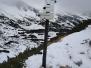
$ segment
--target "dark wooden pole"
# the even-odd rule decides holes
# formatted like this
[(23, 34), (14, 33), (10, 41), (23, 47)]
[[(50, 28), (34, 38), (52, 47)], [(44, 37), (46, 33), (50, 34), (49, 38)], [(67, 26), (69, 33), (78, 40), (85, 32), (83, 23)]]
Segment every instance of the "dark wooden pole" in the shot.
[(46, 61), (47, 49), (48, 37), (48, 31), (49, 25), (49, 21), (50, 20), (46, 19), (45, 24), (45, 32), (44, 39), (43, 52), (42, 65), (43, 68), (46, 68)]

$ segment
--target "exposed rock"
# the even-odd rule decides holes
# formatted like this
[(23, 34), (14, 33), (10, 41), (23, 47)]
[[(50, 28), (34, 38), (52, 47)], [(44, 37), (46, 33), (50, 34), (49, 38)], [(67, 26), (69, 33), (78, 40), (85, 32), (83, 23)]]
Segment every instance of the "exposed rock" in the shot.
[(77, 62), (74, 62), (76, 65), (80, 67), (82, 65), (82, 61), (81, 60)]

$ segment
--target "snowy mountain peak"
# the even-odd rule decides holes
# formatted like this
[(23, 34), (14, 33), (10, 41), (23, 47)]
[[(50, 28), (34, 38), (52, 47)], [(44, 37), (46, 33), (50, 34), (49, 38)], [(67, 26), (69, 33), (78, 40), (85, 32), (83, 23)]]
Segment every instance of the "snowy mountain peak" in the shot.
[[(29, 0), (29, 2), (27, 0), (25, 1), (25, 0), (0, 0), (0, 13), (3, 14), (9, 17), (9, 18), (11, 18), (11, 19), (13, 18), (13, 19), (18, 18), (18, 19), (23, 19), (24, 17), (34, 17), (34, 18), (39, 18), (36, 16), (42, 9), (41, 9), (43, 6), (44, 3), (43, 3), (44, 1), (41, 1), (40, 3), (39, 2), (37, 3), (37, 1), (34, 0), (34, 1)], [(71, 14), (62, 10), (62, 9), (55, 8), (55, 18), (57, 13), (58, 13), (58, 14), (63, 16), (63, 15), (70, 15), (71, 16)], [(77, 16), (81, 16), (82, 18), (86, 18), (87, 17), (81, 16), (81, 15), (77, 15)], [(40, 8), (40, 9), (36, 9), (36, 8)], [(35, 7), (35, 5), (37, 6)], [(55, 7), (57, 7), (56, 5)], [(39, 6), (39, 5), (41, 5)], [(42, 6), (40, 7), (40, 6)], [(61, 11), (60, 10), (61, 10)]]
[(29, 16), (34, 17), (36, 18), (36, 14), (38, 11), (38, 10), (28, 5), (24, 2), (20, 0), (0, 0), (0, 13), (4, 14), (10, 18), (19, 18), (19, 19), (23, 17)]

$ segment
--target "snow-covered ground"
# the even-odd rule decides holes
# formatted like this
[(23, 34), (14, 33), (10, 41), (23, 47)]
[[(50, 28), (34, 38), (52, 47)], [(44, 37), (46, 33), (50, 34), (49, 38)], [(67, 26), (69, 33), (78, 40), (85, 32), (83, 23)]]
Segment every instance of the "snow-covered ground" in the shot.
[[(37, 12), (41, 11), (40, 8), (42, 8), (44, 4), (43, 2), (45, 1), (41, 1), (39, 0), (38, 2), (34, 0), (35, 1), (25, 0), (0, 0), (0, 15), (2, 16), (0, 19), (0, 50), (6, 50), (10, 52), (8, 53), (0, 52), (0, 63), (4, 62), (2, 61), (7, 61), (9, 57), (10, 58), (15, 57), (21, 53), (22, 51), (22, 53), (28, 48), (30, 48), (31, 51), (31, 47), (32, 48), (40, 46), (36, 43), (32, 41), (25, 39), (23, 39), (25, 36), (21, 36), (18, 32), (19, 32), (18, 30), (20, 29), (16, 28), (15, 28), (13, 24), (16, 23), (21, 27), (26, 30), (32, 30), (43, 29), (45, 28), (36, 21), (39, 21), (39, 17), (35, 15), (37, 14)], [(58, 23), (57, 21), (59, 28), (60, 26), (61, 28), (62, 23), (65, 23), (65, 27), (66, 26), (68, 27), (67, 23), (71, 23), (70, 21), (78, 23), (77, 21), (83, 20), (84, 19), (88, 19), (85, 17), (83, 15), (81, 19), (81, 15), (77, 15), (79, 16), (77, 17), (65, 12), (66, 11), (62, 11), (61, 9), (58, 10), (61, 10), (60, 13), (56, 8), (56, 11), (54, 12), (59, 12), (59, 14), (57, 15), (55, 14), (56, 17), (58, 17), (58, 15), (63, 15), (62, 16), (62, 18), (59, 17)], [(69, 47), (66, 49), (70, 49), (71, 45), (67, 46), (65, 44), (58, 42), (60, 43), (57, 43), (50, 45), (50, 47), (48, 47), (48, 55), (50, 58), (48, 59), (53, 59), (50, 57), (50, 53), (51, 49), (49, 48), (55, 48), (55, 49), (59, 47), (59, 45), (57, 44), (63, 45), (63, 47), (60, 47), (63, 49), (67, 47)], [(33, 35), (39, 39), (43, 39), (44, 37), (44, 35), (39, 35), (36, 33), (29, 34), (25, 33), (25, 35), (27, 35), (26, 37), (30, 35), (30, 36), (34, 36)], [(55, 31), (50, 31), (49, 34), (50, 38), (52, 38), (56, 36), (57, 36)], [(34, 60), (38, 58), (37, 56), (41, 56), (39, 58), (41, 59), (42, 56), (40, 55), (38, 55), (32, 58), (33, 62), (35, 62)], [(10, 19), (14, 20), (13, 23), (10, 23)], [(54, 23), (53, 27), (55, 25), (54, 29), (55, 28), (58, 27)], [(54, 55), (56, 53), (52, 53), (52, 54), (54, 57), (54, 59), (56, 59)], [(22, 24), (21, 24), (16, 20), (20, 20)], [(51, 62), (53, 61), (48, 61), (49, 67), (50, 66), (49, 62)], [(54, 46), (51, 46), (54, 45), (58, 45), (58, 47)], [(4, 15), (5, 17), (4, 19), (2, 18)], [(16, 37), (13, 36), (18, 36), (18, 38)], [(34, 64), (35, 68), (37, 67)], [(28, 26), (25, 24), (29, 24)], [(63, 55), (63, 53), (61, 54), (59, 55)], [(60, 21), (62, 20), (65, 22)], [(41, 62), (40, 60), (38, 63), (38, 65), (40, 61)], [(91, 37), (89, 35), (87, 36)], [(64, 51), (65, 54), (66, 52)], [(67, 22), (66, 20), (67, 18)], [(59, 24), (60, 22), (61, 24)], [(89, 34), (91, 33), (87, 33)], [(26, 62), (28, 62), (27, 60)], [(52, 64), (54, 63), (50, 63)], [(34, 68), (33, 66), (32, 68)], [(13, 25), (10, 25), (11, 24)], [(36, 64), (37, 66), (37, 63)]]
[[(15, 57), (20, 54), (19, 53), (24, 52), (27, 48), (30, 48), (31, 49), (31, 48), (38, 47), (37, 43), (35, 43), (29, 40), (22, 39), (21, 36), (19, 36), (19, 34), (18, 34), (18, 29), (16, 29), (14, 27), (12, 27), (6, 24), (0, 23), (0, 51), (3, 50), (9, 51), (9, 53), (6, 53), (6, 52), (0, 52), (0, 63), (4, 62), (3, 62), (8, 60), (8, 58), (12, 58)], [(13, 36), (17, 36), (17, 37), (13, 37)], [(18, 36), (19, 36), (19, 37)], [(17, 38), (18, 37), (18, 38)]]
[[(56, 43), (51, 44), (48, 48), (47, 55), (47, 68), (61, 68), (62, 66), (66, 68), (66, 67), (69, 68), (91, 68), (91, 43), (89, 45), (89, 41), (91, 42), (91, 24), (89, 27), (84, 30), (76, 33), (70, 34), (72, 35), (67, 36)], [(42, 63), (42, 55), (38, 54), (36, 55), (34, 55), (28, 58), (29, 59), (25, 61), (25, 67), (28, 68), (40, 68)]]
[(32, 24), (31, 26), (23, 26), (19, 25), (22, 27), (27, 30), (33, 30), (40, 29), (44, 29), (44, 27), (40, 25), (36, 24)]

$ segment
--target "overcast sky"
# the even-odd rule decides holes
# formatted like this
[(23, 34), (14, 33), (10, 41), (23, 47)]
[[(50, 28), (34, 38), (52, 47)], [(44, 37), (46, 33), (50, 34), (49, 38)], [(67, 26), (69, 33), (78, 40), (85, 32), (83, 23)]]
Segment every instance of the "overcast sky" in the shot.
[[(56, 8), (58, 8), (60, 10), (65, 10), (71, 12), (75, 13), (74, 12), (78, 13), (91, 12), (91, 0), (57, 0), (57, 2), (56, 6), (57, 4)], [(40, 8), (43, 6), (45, 0), (21, 0), (22, 1), (24, 1), (30, 5), (35, 7)], [(14, 1), (20, 1), (20, 0), (0, 0), (0, 2), (3, 1), (9, 2)]]
[(58, 6), (68, 11), (79, 12), (83, 13), (81, 12), (91, 11), (91, 0), (58, 0), (58, 4), (61, 6)]
[[(64, 10), (71, 12), (75, 13), (73, 12), (82, 13), (89, 11), (91, 11), (91, 0), (57, 0), (57, 8), (61, 10), (61, 9)], [(29, 1), (35, 3), (36, 7), (38, 5), (39, 7), (40, 5), (44, 0), (22, 0), (24, 1), (28, 1), (29, 4)], [(41, 1), (42, 1), (42, 2), (41, 3)], [(38, 4), (39, 2), (39, 5)], [(34, 4), (33, 3), (33, 5), (34, 5)]]

